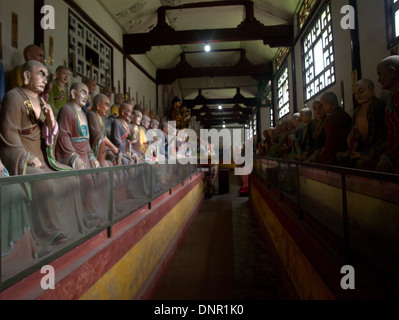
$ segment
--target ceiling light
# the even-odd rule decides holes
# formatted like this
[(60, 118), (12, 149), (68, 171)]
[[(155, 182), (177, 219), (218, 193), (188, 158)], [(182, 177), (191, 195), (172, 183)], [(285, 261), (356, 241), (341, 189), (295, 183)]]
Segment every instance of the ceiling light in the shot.
[(219, 106), (218, 109), (221, 110), (224, 108), (221, 106)]
[(206, 52), (210, 52), (211, 50), (211, 46), (207, 43), (206, 42), (204, 49)]
[(223, 125), (223, 128), (226, 128), (226, 125)]

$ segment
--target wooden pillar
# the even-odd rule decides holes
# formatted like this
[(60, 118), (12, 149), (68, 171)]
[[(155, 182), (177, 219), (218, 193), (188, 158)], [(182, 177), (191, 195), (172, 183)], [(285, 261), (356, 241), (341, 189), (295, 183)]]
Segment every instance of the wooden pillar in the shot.
[(45, 34), (44, 30), (41, 26), (41, 21), (43, 17), (42, 13), (41, 15), (41, 10), (44, 5), (45, 5), (44, 0), (35, 0), (34, 3), (34, 44), (38, 46), (42, 46), (44, 49), (45, 39)]

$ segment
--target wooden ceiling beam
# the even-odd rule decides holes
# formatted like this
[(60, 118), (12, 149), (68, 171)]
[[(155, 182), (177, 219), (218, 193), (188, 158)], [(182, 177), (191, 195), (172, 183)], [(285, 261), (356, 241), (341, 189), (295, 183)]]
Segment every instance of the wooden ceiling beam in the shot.
[(174, 82), (178, 79), (196, 78), (205, 77), (227, 77), (246, 76), (250, 76), (257, 80), (262, 79), (272, 79), (272, 63), (268, 64), (257, 65), (247, 64), (238, 64), (234, 66), (226, 67), (212, 67), (194, 68), (187, 64), (181, 64), (173, 69), (161, 69), (157, 70), (157, 84), (170, 84)]
[[(291, 46), (294, 38), (294, 30), (292, 24), (286, 24), (274, 26), (265, 26), (256, 19), (254, 15), (254, 5), (252, 1), (215, 1), (210, 2), (187, 4), (177, 7), (160, 7), (158, 10), (158, 23), (149, 33), (127, 34), (123, 35), (123, 46), (126, 54), (143, 54), (151, 50), (152, 46), (158, 46), (177, 45), (219, 42), (252, 41), (263, 40), (264, 44), (273, 47), (281, 47)], [(237, 28), (226, 29), (210, 29), (176, 31), (166, 23), (166, 10), (187, 9), (221, 6), (232, 6), (235, 5), (245, 5), (245, 18)]]
[(221, 42), (250, 41), (263, 40), (264, 44), (268, 44), (272, 47), (286, 47), (292, 45), (293, 37), (293, 25), (265, 26), (259, 23), (249, 22), (238, 26), (237, 28), (227, 29), (195, 30), (175, 31), (172, 27), (166, 26), (154, 29), (148, 33), (130, 34), (123, 35), (123, 46), (126, 54), (143, 54), (151, 50), (152, 46), (160, 46), (175, 45)]

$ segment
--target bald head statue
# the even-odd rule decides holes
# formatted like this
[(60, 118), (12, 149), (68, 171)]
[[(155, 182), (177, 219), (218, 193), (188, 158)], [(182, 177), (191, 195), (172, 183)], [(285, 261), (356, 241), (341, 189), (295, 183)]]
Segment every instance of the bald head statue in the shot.
[(386, 90), (392, 90), (399, 82), (399, 55), (393, 55), (382, 60), (377, 66), (378, 82), (381, 83), (382, 88)]
[(89, 91), (87, 87), (84, 83), (76, 83), (71, 86), (70, 92), (71, 102), (76, 106), (83, 108), (86, 104), (88, 100), (89, 95)]
[(37, 94), (41, 94), (44, 90), (47, 83), (47, 79), (48, 71), (44, 65), (38, 61), (34, 60), (30, 60), (24, 64), (21, 69), (21, 76), (23, 80), (23, 87), (28, 89), (33, 92)]
[(43, 64), (44, 62), (44, 51), (38, 46), (33, 44), (26, 47), (23, 52), (25, 61), (27, 62), (31, 60), (35, 60), (38, 61)]

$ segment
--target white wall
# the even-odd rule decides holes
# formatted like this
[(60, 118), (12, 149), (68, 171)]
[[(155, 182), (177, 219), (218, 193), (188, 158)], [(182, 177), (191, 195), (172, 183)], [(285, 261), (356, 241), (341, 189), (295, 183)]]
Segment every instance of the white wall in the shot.
[[(33, 43), (34, 39), (34, 0), (0, 0), (0, 21), (2, 24), (2, 35), (3, 57), (2, 61), (6, 72), (11, 72), (16, 66), (24, 63), (23, 50), (26, 46)], [(46, 0), (44, 4), (53, 6), (55, 10), (55, 30), (45, 30), (45, 52), (46, 58), (48, 61), (49, 49), (49, 40), (51, 36), (54, 41), (54, 61), (53, 65), (46, 63), (50, 73), (54, 74), (57, 67), (64, 64), (64, 60), (68, 62), (68, 17), (69, 7), (63, 0)], [(77, 5), (82, 9), (121, 47), (123, 46), (123, 30), (102, 6), (99, 6), (97, 1), (93, 0), (76, 0)], [(139, 100), (145, 100), (145, 104), (149, 107), (149, 102), (154, 110), (157, 99), (157, 91), (156, 84), (146, 75), (135, 66), (128, 61), (127, 64), (127, 89), (130, 85), (132, 95), (135, 99), (137, 91), (139, 94)], [(114, 48), (113, 53), (113, 85), (118, 92), (118, 81), (123, 92), (123, 55), (118, 49)], [(17, 13), (19, 20), (19, 45), (17, 49), (11, 47), (11, 12)], [(155, 79), (156, 74), (156, 69), (152, 62), (143, 55), (139, 56), (134, 56), (135, 61), (149, 74)], [(75, 82), (81, 81), (81, 77), (70, 78), (70, 85)], [(98, 85), (95, 93), (100, 93), (100, 88)], [(91, 27), (96, 30), (85, 21)]]
[[(0, 0), (0, 22), (2, 25), (2, 41), (3, 59), (1, 60), (4, 66), (6, 72), (13, 70), (15, 67), (24, 63), (23, 50), (26, 46), (32, 43), (34, 36), (34, 31), (33, 27), (34, 23), (33, 11), (34, 3), (33, 1), (19, 0), (15, 0), (11, 1), (7, 0)], [(18, 48), (13, 48), (11, 44), (12, 34), (11, 30), (12, 12), (16, 13), (18, 16)]]
[(128, 60), (127, 61), (126, 69), (127, 87), (128, 92), (130, 87), (131, 96), (135, 99), (135, 103), (141, 105), (143, 109), (150, 109), (150, 101), (151, 103), (151, 110), (155, 111), (154, 108), (156, 104), (156, 84), (147, 77), (143, 75), (139, 69)]

